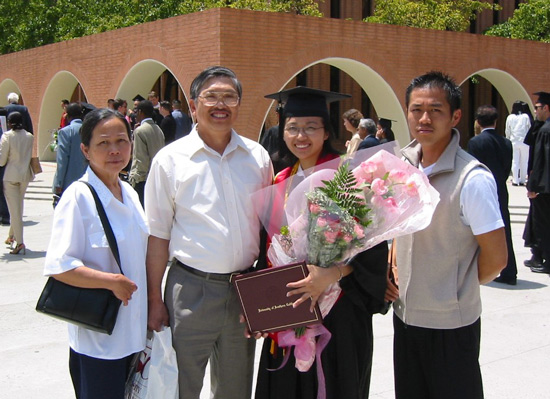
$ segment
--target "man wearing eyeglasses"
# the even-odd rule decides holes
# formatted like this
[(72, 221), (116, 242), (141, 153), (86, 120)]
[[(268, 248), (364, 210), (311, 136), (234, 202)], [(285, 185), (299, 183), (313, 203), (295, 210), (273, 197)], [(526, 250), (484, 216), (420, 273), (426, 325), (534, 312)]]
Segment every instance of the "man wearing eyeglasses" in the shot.
[[(146, 186), (145, 208), (150, 227), (147, 260), (148, 288), (148, 328), (155, 330), (170, 325), (178, 361), (180, 398), (199, 398), (207, 362), (211, 365), (211, 389), (213, 398), (251, 398), (251, 393), (255, 344), (254, 339), (245, 339), (239, 319), (240, 306), (231, 282), (231, 276), (248, 270), (258, 257), (260, 245), (260, 220), (254, 215), (251, 194), (271, 184), (273, 171), (269, 155), (259, 144), (238, 135), (233, 128), (238, 115), (243, 88), (232, 70), (216, 65), (201, 72), (191, 84), (190, 109), (197, 123), (188, 135), (161, 150), (154, 159)], [(163, 303), (161, 285), (166, 266), (170, 260)]]
[(526, 235), (529, 239), (526, 245), (538, 248), (542, 251), (542, 258), (543, 262), (531, 264), (530, 268), (532, 272), (550, 274), (550, 268), (548, 262), (550, 255), (550, 93), (544, 92), (537, 92), (538, 98), (535, 104), (535, 116), (537, 120), (544, 123), (540, 128), (536, 134), (534, 144), (533, 155), (529, 162), (531, 166), (527, 184), (527, 194), (530, 201), (529, 227), (530, 233)]

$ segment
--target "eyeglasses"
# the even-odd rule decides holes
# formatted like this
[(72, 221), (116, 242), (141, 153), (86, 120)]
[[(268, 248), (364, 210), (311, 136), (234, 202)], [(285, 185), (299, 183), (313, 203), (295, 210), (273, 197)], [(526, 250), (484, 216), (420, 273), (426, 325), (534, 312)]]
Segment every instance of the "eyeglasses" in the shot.
[(297, 136), (302, 131), (305, 135), (310, 136), (315, 135), (318, 130), (323, 129), (324, 129), (324, 126), (318, 127), (309, 126), (305, 127), (291, 126), (289, 126), (284, 129), (287, 134), (292, 137)]
[(540, 109), (541, 109), (545, 106), (543, 105), (535, 105), (535, 110)]
[(209, 106), (213, 106), (217, 105), (220, 101), (224, 104), (229, 107), (233, 107), (238, 105), (240, 98), (236, 93), (220, 93), (208, 92), (203, 95), (198, 96), (202, 101), (204, 105)]

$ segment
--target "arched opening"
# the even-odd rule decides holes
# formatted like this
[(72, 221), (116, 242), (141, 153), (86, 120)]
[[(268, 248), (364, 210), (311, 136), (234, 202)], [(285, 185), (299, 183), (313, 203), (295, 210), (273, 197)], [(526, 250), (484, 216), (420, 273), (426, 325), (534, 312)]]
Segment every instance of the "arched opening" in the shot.
[(503, 71), (495, 69), (483, 69), (471, 75), (461, 83), (461, 87), (463, 94), (462, 117), (457, 127), (461, 133), (461, 147), (466, 148), (468, 140), (474, 136), (474, 132), (473, 127), (475, 119), (475, 112), (479, 106), (489, 104), (497, 108), (499, 115), (496, 128), (497, 132), (503, 135), (505, 134), (505, 122), (514, 101), (519, 100), (524, 101), (532, 107), (530, 96), (517, 80), (511, 75)]
[(123, 79), (117, 92), (116, 97), (128, 101), (129, 110), (133, 108), (133, 100), (138, 94), (147, 100), (149, 92), (153, 91), (157, 93), (160, 101), (172, 101), (176, 99), (181, 101), (182, 105), (182, 112), (189, 114), (189, 108), (187, 99), (181, 85), (170, 69), (163, 64), (155, 60), (149, 59), (139, 62), (130, 69)]
[(38, 154), (41, 160), (48, 161), (56, 161), (55, 145), (53, 144), (55, 140), (55, 133), (59, 128), (63, 110), (61, 106), (61, 101), (66, 98), (70, 102), (86, 102), (87, 98), (84, 91), (75, 75), (67, 71), (61, 71), (56, 73), (49, 83), (45, 91), (40, 112), (40, 116), (38, 128)]
[[(346, 142), (352, 135), (344, 129), (342, 115), (347, 109), (354, 108), (362, 112), (365, 118), (371, 118), (376, 121), (381, 117), (394, 120), (392, 128), (397, 139), (402, 146), (409, 142), (409, 136), (405, 116), (398, 98), (383, 77), (370, 67), (358, 61), (344, 58), (326, 58), (315, 62), (308, 65), (291, 77), (280, 90), (301, 85), (320, 89), (340, 92), (352, 95), (350, 99), (330, 104), (330, 112), (333, 126), (337, 133), (338, 138), (335, 144), (343, 151)], [(265, 118), (263, 132), (278, 123), (275, 112), (277, 104), (273, 102)]]

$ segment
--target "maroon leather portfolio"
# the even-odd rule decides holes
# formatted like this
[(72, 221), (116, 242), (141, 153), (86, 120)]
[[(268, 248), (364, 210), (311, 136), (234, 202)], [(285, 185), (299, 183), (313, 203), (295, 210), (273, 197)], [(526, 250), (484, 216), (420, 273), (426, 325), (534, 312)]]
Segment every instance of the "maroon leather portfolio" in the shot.
[(239, 297), (249, 330), (253, 332), (275, 332), (288, 329), (301, 327), (322, 322), (322, 317), (318, 306), (315, 307), (314, 311), (310, 312), (310, 302), (306, 301), (296, 308), (292, 308), (292, 304), (300, 296), (286, 297), (287, 292), (292, 290), (286, 287), (287, 283), (301, 280), (307, 276), (308, 272), (305, 262), (302, 262), (239, 275), (234, 278), (233, 282)]

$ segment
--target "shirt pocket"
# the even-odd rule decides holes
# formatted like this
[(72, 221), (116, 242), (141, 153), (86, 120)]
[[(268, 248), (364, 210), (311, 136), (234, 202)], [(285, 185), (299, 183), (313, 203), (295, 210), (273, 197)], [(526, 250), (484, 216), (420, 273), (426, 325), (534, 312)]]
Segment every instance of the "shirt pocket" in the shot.
[(91, 249), (92, 248), (105, 248), (109, 247), (109, 244), (106, 236), (104, 232), (98, 232), (94, 233), (90, 233), (88, 237)]

